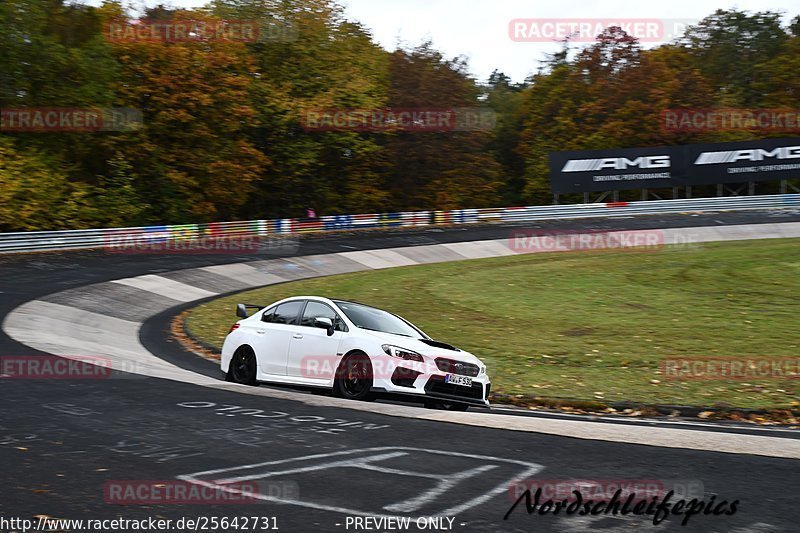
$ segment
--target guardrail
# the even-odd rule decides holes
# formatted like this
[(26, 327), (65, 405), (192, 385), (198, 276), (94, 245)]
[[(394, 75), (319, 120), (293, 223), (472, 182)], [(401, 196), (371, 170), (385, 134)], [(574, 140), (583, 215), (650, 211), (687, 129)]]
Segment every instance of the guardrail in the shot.
[(775, 208), (800, 208), (800, 194), (771, 195), (579, 204), (391, 213), (322, 216), (316, 219), (283, 219), (102, 229), (0, 233), (0, 253), (99, 248), (121, 249), (136, 244), (156, 244), (190, 242), (202, 239), (227, 240), (240, 240), (290, 236), (307, 233), (389, 227), (411, 227), (489, 222), (523, 222), (541, 220), (624, 216), (678, 212), (704, 212)]

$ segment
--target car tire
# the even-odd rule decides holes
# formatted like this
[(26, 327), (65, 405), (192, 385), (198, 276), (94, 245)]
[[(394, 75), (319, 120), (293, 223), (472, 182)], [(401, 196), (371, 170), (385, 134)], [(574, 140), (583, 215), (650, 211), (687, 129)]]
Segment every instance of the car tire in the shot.
[(346, 356), (339, 366), (334, 383), (333, 391), (335, 395), (347, 399), (365, 401), (372, 401), (374, 396), (371, 390), (373, 384), (372, 373), (372, 365), (370, 359), (366, 354), (360, 352), (356, 352)]
[(464, 412), (468, 410), (469, 406), (468, 404), (454, 402), (450, 402), (438, 400), (425, 400), (425, 406), (426, 408), (459, 412)]
[(236, 349), (229, 364), (229, 369), (226, 375), (226, 381), (253, 386), (258, 385), (256, 378), (257, 374), (257, 360), (253, 350), (250, 346), (244, 345)]

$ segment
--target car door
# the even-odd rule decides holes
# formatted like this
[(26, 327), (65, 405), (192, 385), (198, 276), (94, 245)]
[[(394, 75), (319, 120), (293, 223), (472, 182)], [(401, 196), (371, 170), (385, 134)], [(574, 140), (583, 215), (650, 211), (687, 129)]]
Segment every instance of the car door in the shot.
[(260, 373), (275, 376), (286, 376), (290, 342), (298, 327), (299, 317), (304, 301), (296, 300), (282, 303), (263, 313), (260, 323), (255, 325), (256, 331), (256, 344), (255, 349), (258, 360), (258, 366)]
[[(289, 376), (324, 380), (328, 380), (333, 376), (339, 361), (338, 349), (347, 328), (340, 316), (328, 305), (322, 302), (309, 300), (304, 309), (297, 334), (293, 335), (289, 348), (289, 357), (287, 371)], [(314, 326), (315, 320), (321, 317), (330, 318), (334, 325), (334, 334), (329, 336), (327, 329)]]

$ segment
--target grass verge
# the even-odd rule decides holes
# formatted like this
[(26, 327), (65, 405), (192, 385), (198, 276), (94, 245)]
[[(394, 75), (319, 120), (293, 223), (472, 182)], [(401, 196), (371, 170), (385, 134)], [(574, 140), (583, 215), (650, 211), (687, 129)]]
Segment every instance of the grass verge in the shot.
[(397, 268), (333, 276), (265, 287), (202, 304), (191, 311), (184, 322), (190, 335), (218, 349), (233, 321), (236, 302), (267, 303), (289, 296), (308, 294), (350, 299), (384, 308), (413, 321), (434, 338), (450, 342), (481, 357), (488, 365), (495, 392), (508, 398), (538, 398), (544, 404), (570, 399), (604, 406), (617, 403), (708, 406), (749, 409), (797, 409), (800, 379), (787, 377), (727, 380), (670, 380), (660, 373), (662, 360), (675, 357), (768, 358), (798, 358), (800, 311), (800, 239), (781, 239), (667, 247), (656, 252), (629, 250), (534, 254)]

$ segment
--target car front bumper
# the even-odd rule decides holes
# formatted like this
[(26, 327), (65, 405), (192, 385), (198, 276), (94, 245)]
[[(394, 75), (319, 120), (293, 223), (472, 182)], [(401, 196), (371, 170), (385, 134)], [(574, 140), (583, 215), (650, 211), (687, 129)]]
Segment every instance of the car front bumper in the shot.
[(481, 406), (489, 406), (488, 396), (490, 392), (491, 384), (489, 377), (484, 373), (474, 376), (469, 376), (472, 381), (471, 387), (444, 382), (447, 373), (438, 371), (418, 372), (412, 364), (410, 369), (403, 364), (399, 364), (390, 375), (374, 379), (372, 390), (378, 392), (439, 399), (449, 401)]

